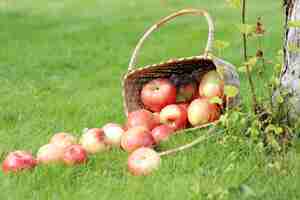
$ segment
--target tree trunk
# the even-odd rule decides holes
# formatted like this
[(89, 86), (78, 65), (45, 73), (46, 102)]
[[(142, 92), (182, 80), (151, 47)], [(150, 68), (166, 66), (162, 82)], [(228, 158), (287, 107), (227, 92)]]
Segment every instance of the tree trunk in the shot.
[(300, 21), (300, 0), (284, 0), (285, 7), (285, 25), (286, 31), (284, 37), (284, 62), (282, 70), (280, 79), (281, 83), (281, 86), (289, 91), (290, 95), (288, 98), (289, 104), (285, 105), (291, 106), (289, 110), (288, 117), (290, 119), (295, 119), (300, 116), (300, 50), (294, 51), (290, 51), (288, 47), (292, 45), (294, 50), (294, 46), (300, 49), (300, 28), (292, 27), (288, 27), (288, 21)]

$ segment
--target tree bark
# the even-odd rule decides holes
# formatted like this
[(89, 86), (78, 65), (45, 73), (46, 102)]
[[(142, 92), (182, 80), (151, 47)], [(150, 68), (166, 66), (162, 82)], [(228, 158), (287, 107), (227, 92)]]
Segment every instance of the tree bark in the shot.
[(296, 27), (288, 27), (288, 21), (300, 21), (300, 0), (284, 0), (285, 29), (284, 42), (284, 61), (280, 79), (281, 84), (282, 88), (286, 89), (290, 95), (288, 98), (288, 104), (285, 106), (292, 106), (289, 108), (288, 117), (290, 119), (295, 119), (300, 116), (300, 51), (290, 51), (288, 47), (291, 45), (300, 49), (300, 28)]

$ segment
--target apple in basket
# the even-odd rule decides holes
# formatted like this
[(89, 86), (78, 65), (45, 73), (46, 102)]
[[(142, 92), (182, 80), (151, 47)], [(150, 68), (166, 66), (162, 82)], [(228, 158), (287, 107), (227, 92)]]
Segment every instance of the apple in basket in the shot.
[(166, 124), (170, 126), (176, 130), (180, 129), (185, 128), (188, 122), (187, 117), (187, 111), (184, 105), (171, 104), (163, 108), (160, 113), (160, 120), (162, 124)]
[(105, 125), (102, 128), (103, 131), (105, 136), (105, 142), (110, 145), (119, 147), (121, 142), (122, 135), (123, 135), (125, 131), (121, 125), (114, 123), (109, 123)]
[(212, 122), (216, 120), (220, 117), (220, 108), (217, 104), (211, 103), (210, 102), (208, 98), (199, 98), (197, 99), (192, 101), (188, 108), (188, 119), (191, 125), (193, 126), (197, 126), (202, 125), (207, 123)]
[(38, 163), (43, 164), (55, 164), (62, 163), (62, 160), (65, 148), (49, 143), (51, 144), (42, 145), (44, 146), (40, 147), (37, 153), (37, 159)]
[(157, 114), (153, 114), (153, 113), (147, 110), (143, 109), (139, 109), (128, 114), (127, 122), (126, 125), (127, 129), (137, 126), (143, 126), (147, 128), (148, 130), (152, 130), (155, 127), (160, 124), (159, 119)]
[(177, 90), (176, 102), (179, 103), (189, 102), (191, 100), (195, 97), (198, 92), (198, 88), (196, 84), (194, 83), (190, 83), (188, 84), (183, 84), (178, 87)]
[(158, 112), (164, 107), (167, 105), (172, 104), (176, 102), (176, 87), (167, 79), (163, 78), (159, 78), (151, 81), (145, 84), (142, 89), (141, 94), (141, 99), (146, 108), (154, 112)]
[(163, 125), (161, 125), (154, 128), (151, 132), (152, 137), (153, 137), (156, 144), (160, 144), (158, 143), (168, 140), (171, 135), (173, 134), (174, 130), (175, 129), (170, 126), (165, 124)]
[(159, 154), (151, 148), (147, 148), (143, 147), (136, 150), (128, 157), (128, 169), (131, 174), (137, 176), (144, 176), (149, 175), (159, 168), (161, 161)]
[(86, 151), (85, 150), (81, 145), (75, 144), (76, 145), (72, 145), (65, 149), (63, 156), (63, 160), (65, 164), (70, 166), (83, 164), (87, 162), (87, 160), (88, 156)]
[(200, 97), (208, 97), (208, 98), (217, 96), (218, 97), (223, 98), (224, 94), (224, 82), (221, 78), (217, 71), (213, 70), (212, 70), (203, 75), (203, 76), (200, 82), (199, 89), (199, 93)]
[(33, 157), (31, 153), (25, 151), (17, 150), (18, 151), (11, 152), (7, 155), (2, 164), (2, 169), (4, 173), (15, 172), (23, 171), (24, 170), (28, 170), (34, 168), (37, 164), (37, 160)]
[(121, 146), (125, 151), (130, 152), (131, 152), (141, 147), (152, 147), (154, 144), (155, 143), (153, 138), (149, 130), (143, 126), (136, 126), (138, 127), (134, 127), (127, 130), (122, 137), (121, 144)]
[(102, 152), (108, 149), (109, 147), (110, 146), (105, 143), (105, 136), (103, 130), (99, 128), (91, 128), (93, 129), (89, 129), (84, 133), (83, 134), (80, 139), (80, 143), (82, 146), (88, 153), (93, 154), (97, 153)]
[(60, 132), (61, 133), (57, 133), (51, 137), (53, 138), (50, 139), (50, 143), (53, 144), (54, 144), (63, 148), (67, 148), (67, 147), (77, 143), (77, 138), (71, 134), (70, 133)]

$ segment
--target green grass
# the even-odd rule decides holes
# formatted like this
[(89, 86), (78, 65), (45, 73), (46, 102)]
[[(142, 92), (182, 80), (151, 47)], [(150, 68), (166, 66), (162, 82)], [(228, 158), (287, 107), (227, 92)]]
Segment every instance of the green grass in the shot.
[[(231, 45), (221, 56), (238, 66), (241, 64), (241, 39), (236, 27), (239, 22), (239, 14), (237, 10), (227, 7), (223, 0), (169, 0), (167, 6), (163, 5), (157, 0), (153, 1), (141, 0), (137, 1), (103, 0), (26, 0), (22, 1), (6, 0), (0, 2), (0, 135), (0, 153), (18, 149), (29, 149), (35, 153), (40, 146), (46, 143), (53, 133), (64, 130), (80, 135), (83, 128), (100, 126), (111, 121), (122, 123), (125, 119), (122, 106), (121, 87), (121, 77), (126, 71), (131, 53), (138, 39), (146, 28), (161, 17), (181, 8), (192, 7), (208, 9), (216, 21), (216, 39), (230, 41)], [(52, 199), (125, 199), (273, 199), (300, 199), (299, 184), (300, 160), (299, 155), (293, 150), (275, 167), (270, 164), (271, 158), (261, 153), (250, 145), (239, 146), (228, 143), (222, 144), (212, 140), (183, 153), (164, 158), (160, 169), (150, 177), (133, 177), (126, 170), (127, 153), (116, 150), (92, 157), (86, 166), (70, 168), (58, 166), (40, 166), (33, 171), (15, 176), (7, 176), (0, 172), (0, 199)], [(182, 57), (201, 53), (206, 41), (207, 27), (203, 19), (192, 17), (184, 17), (153, 35), (142, 51), (139, 62), (141, 66), (148, 63), (154, 63), (174, 57)], [(251, 0), (248, 5), (248, 20), (255, 24), (256, 17), (261, 16), (266, 26), (267, 32), (264, 44), (267, 58), (274, 59), (282, 44), (282, 14), (280, 1), (268, 0)], [(205, 131), (196, 131), (174, 137), (171, 141), (163, 145), (161, 149), (167, 149), (190, 141)], [(244, 109), (249, 109), (249, 89), (245, 78), (241, 73), (241, 88)], [(256, 77), (257, 89), (260, 95), (264, 94), (263, 81)], [(257, 196), (250, 196), (250, 192), (243, 192), (248, 185)], [(254, 54), (255, 41), (251, 41), (250, 54)], [(270, 66), (266, 74), (272, 71)]]

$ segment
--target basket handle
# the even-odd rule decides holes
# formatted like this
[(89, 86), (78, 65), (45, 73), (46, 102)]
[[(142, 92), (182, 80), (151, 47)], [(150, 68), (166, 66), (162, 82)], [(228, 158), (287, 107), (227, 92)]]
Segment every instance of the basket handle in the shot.
[(131, 58), (130, 61), (128, 69), (129, 71), (133, 70), (135, 65), (136, 65), (137, 57), (140, 50), (143, 45), (145, 40), (149, 37), (152, 32), (159, 28), (166, 23), (179, 16), (190, 14), (193, 15), (201, 16), (205, 16), (206, 19), (209, 27), (208, 38), (206, 46), (204, 53), (205, 58), (212, 50), (214, 35), (214, 24), (212, 19), (208, 12), (204, 10), (194, 9), (184, 9), (179, 11), (178, 11), (162, 19), (156, 23), (147, 30), (139, 41), (134, 50)]

